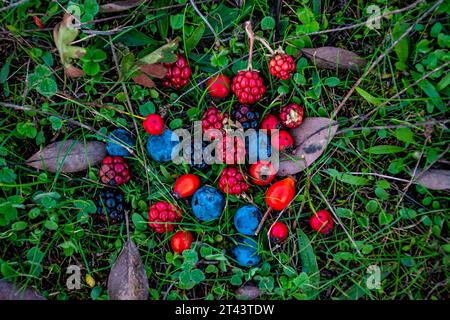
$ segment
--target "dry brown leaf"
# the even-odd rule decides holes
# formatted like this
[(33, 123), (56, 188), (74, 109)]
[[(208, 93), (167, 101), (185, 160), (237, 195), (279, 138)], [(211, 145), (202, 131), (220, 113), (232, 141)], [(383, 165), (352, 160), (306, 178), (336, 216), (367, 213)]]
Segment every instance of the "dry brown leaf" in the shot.
[(322, 47), (316, 48), (302, 49), (302, 53), (311, 60), (315, 63), (318, 68), (322, 68), (336, 70), (351, 70), (359, 72), (363, 70), (367, 63), (367, 61), (356, 54), (352, 52), (345, 49), (338, 48), (332, 47)]
[(139, 75), (132, 78), (134, 82), (141, 85), (145, 87), (151, 88), (155, 87), (155, 84), (153, 80), (143, 73), (139, 74)]
[(260, 295), (260, 290), (258, 286), (251, 284), (246, 284), (237, 289), (235, 293), (236, 293), (237, 299), (244, 300), (252, 300), (257, 299)]
[(314, 118), (309, 117), (305, 119), (303, 123), (297, 128), (289, 131), (294, 139), (296, 147), (291, 155), (285, 155), (280, 158), (280, 165), (277, 175), (282, 176), (295, 174), (303, 170), (305, 166), (309, 166), (320, 157), (335, 134), (338, 128), (338, 125), (327, 118), (318, 117)]
[(141, 66), (140, 69), (141, 71), (149, 76), (160, 79), (164, 78), (167, 75), (168, 69), (163, 66), (162, 64), (158, 63), (154, 64), (149, 64)]
[(112, 268), (108, 278), (108, 292), (110, 300), (147, 300), (149, 295), (148, 292), (148, 279), (146, 273), (145, 268), (137, 248), (133, 241), (128, 240), (117, 259)]
[(431, 190), (446, 190), (450, 189), (450, 170), (434, 169), (430, 169), (422, 174), (417, 174), (418, 177), (415, 182)]
[(147, 0), (125, 0), (123, 1), (117, 1), (100, 5), (99, 8), (99, 12), (102, 13), (111, 13), (125, 11), (133, 8), (138, 6), (142, 3), (146, 1)]
[(47, 299), (35, 290), (31, 288), (23, 288), (19, 287), (12, 283), (0, 279), (0, 300), (45, 300)]
[(70, 173), (85, 170), (90, 166), (94, 166), (103, 160), (106, 155), (106, 149), (104, 143), (96, 141), (92, 141), (84, 143), (74, 140), (68, 140), (52, 143), (36, 153), (26, 161), (26, 164), (39, 170), (43, 169), (53, 173), (56, 172)]

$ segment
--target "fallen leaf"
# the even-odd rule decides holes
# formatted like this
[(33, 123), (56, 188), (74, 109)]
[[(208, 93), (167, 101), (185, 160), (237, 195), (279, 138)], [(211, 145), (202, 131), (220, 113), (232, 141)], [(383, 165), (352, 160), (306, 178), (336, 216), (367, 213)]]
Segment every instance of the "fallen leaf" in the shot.
[(332, 123), (331, 119), (319, 117), (313, 118), (310, 117), (305, 119), (303, 123), (298, 128), (290, 130), (290, 132), (294, 140), (296, 149), (289, 155), (284, 155), (280, 157), (280, 163), (277, 175), (284, 176), (295, 174), (303, 170), (304, 168), (309, 166), (321, 156), (328, 144), (335, 134), (338, 128), (337, 123)]
[(110, 300), (147, 300), (149, 296), (148, 291), (148, 280), (143, 263), (137, 248), (133, 241), (128, 240), (117, 259), (112, 268), (108, 278), (108, 292)]
[(147, 64), (140, 67), (140, 70), (144, 73), (152, 77), (160, 79), (164, 78), (167, 74), (168, 70), (161, 64), (157, 63), (155, 64)]
[(257, 299), (260, 295), (260, 291), (258, 286), (251, 284), (246, 284), (237, 289), (235, 293), (236, 293), (237, 299), (244, 300), (252, 300)]
[(66, 74), (70, 77), (79, 77), (83, 75), (84, 71), (72, 65), (73, 60), (82, 58), (86, 53), (86, 49), (78, 46), (74, 46), (70, 44), (77, 38), (79, 31), (79, 22), (76, 16), (65, 13), (62, 22), (58, 23), (55, 27), (53, 31), (54, 41), (60, 56), (61, 62), (63, 65)]
[(104, 143), (96, 141), (92, 141), (84, 143), (74, 140), (67, 140), (53, 143), (36, 153), (26, 161), (26, 164), (39, 170), (43, 169), (52, 172), (60, 172), (67, 173), (81, 171), (86, 169), (90, 166), (94, 166), (100, 162), (106, 155), (106, 149)]
[(430, 169), (422, 174), (418, 173), (417, 175), (418, 177), (415, 182), (431, 190), (445, 190), (450, 189), (450, 170), (434, 169)]
[(171, 41), (157, 49), (149, 54), (138, 60), (139, 65), (154, 64), (159, 62), (172, 63), (170, 62), (175, 62), (177, 59), (176, 55), (173, 52), (178, 46), (179, 41), (178, 38)]
[(136, 7), (146, 1), (147, 0), (128, 0), (126, 1), (117, 1), (100, 5), (99, 8), (99, 12), (102, 13), (111, 13), (125, 11)]
[(153, 80), (146, 75), (142, 73), (132, 78), (134, 82), (148, 88), (152, 88), (155, 87), (155, 84)]
[(366, 65), (367, 61), (356, 54), (352, 52), (345, 49), (338, 48), (332, 47), (322, 47), (318, 48), (303, 49), (301, 50), (303, 54), (315, 63), (318, 68), (332, 69), (333, 70), (340, 69), (358, 71), (362, 71)]
[(24, 288), (19, 287), (12, 283), (0, 279), (0, 300), (46, 300), (46, 298), (44, 297), (34, 289), (28, 287)]

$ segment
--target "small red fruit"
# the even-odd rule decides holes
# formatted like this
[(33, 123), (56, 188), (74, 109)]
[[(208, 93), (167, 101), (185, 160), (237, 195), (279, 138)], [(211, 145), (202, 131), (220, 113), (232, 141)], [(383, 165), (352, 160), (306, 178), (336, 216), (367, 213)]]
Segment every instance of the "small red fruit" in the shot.
[(290, 133), (288, 131), (284, 130), (280, 130), (278, 134), (278, 139), (276, 139), (276, 135), (271, 136), (271, 145), (275, 148), (281, 152), (287, 151), (287, 150), (291, 149), (294, 145), (294, 140)]
[(242, 104), (252, 104), (261, 99), (264, 94), (266, 90), (261, 77), (258, 71), (252, 71), (240, 70), (237, 75), (233, 78), (231, 88), (237, 97), (239, 102)]
[(282, 108), (279, 116), (283, 125), (289, 128), (296, 128), (300, 126), (302, 122), (303, 121), (304, 109), (297, 104), (292, 103), (292, 104), (287, 105)]
[(282, 222), (276, 222), (271, 226), (270, 230), (269, 235), (273, 242), (280, 243), (286, 240), (289, 234), (289, 232), (287, 226)]
[(241, 137), (227, 134), (223, 134), (223, 144), (217, 146), (217, 151), (216, 155), (217, 159), (221, 159), (223, 163), (230, 164), (241, 164), (245, 163), (246, 149), (245, 140)]
[(200, 179), (197, 175), (193, 174), (186, 174), (179, 177), (174, 184), (173, 193), (176, 198), (185, 198), (193, 195), (195, 192), (200, 186)]
[(272, 75), (283, 80), (287, 80), (295, 73), (296, 67), (293, 58), (287, 54), (284, 53), (280, 54), (275, 54), (271, 59), (269, 63), (269, 70)]
[[(225, 119), (226, 119), (224, 115), (221, 114), (219, 110), (215, 107), (212, 107), (207, 109), (205, 113), (203, 114), (202, 123), (202, 129), (204, 133), (208, 130), (211, 129), (222, 130)], [(212, 138), (216, 138), (215, 134), (210, 134), (211, 139)]]
[(148, 221), (149, 227), (153, 228), (158, 233), (170, 232), (174, 229), (175, 223), (181, 221), (181, 210), (175, 206), (167, 202), (160, 201), (154, 204), (150, 207), (148, 217)]
[(180, 254), (185, 250), (189, 249), (192, 243), (193, 239), (193, 238), (192, 234), (188, 231), (178, 231), (172, 236), (171, 241), (171, 247), (173, 251)]
[(219, 181), (218, 185), (221, 191), (228, 194), (237, 194), (235, 195), (241, 194), (245, 192), (249, 189), (249, 185), (246, 181), (244, 177), (237, 167), (227, 167), (222, 170)]
[(229, 95), (230, 89), (230, 79), (225, 75), (221, 74), (211, 78), (207, 81), (208, 93), (213, 97), (220, 98), (224, 98)]
[(271, 163), (267, 161), (261, 160), (257, 162), (253, 164), (252, 164), (249, 170), (250, 175), (252, 178), (252, 182), (260, 186), (267, 185), (275, 178), (276, 174), (276, 172)]
[(332, 229), (334, 224), (331, 214), (326, 210), (319, 210), (311, 217), (310, 222), (311, 227), (316, 231), (320, 232), (321, 234), (325, 234), (329, 233)]
[(119, 156), (111, 157), (113, 156), (108, 156), (103, 159), (101, 167), (99, 173), (100, 178), (103, 183), (114, 186), (118, 186), (123, 184), (129, 181), (131, 177), (129, 167), (124, 158)]
[(179, 54), (177, 54), (177, 61), (173, 63), (164, 63), (164, 65), (168, 70), (166, 75), (161, 84), (166, 87), (172, 87), (177, 90), (184, 86), (188, 84), (191, 74), (191, 70), (187, 61), (186, 58)]
[(268, 206), (275, 210), (280, 211), (286, 208), (295, 196), (295, 181), (291, 176), (282, 180), (278, 181), (269, 187), (266, 193), (265, 199)]
[(263, 119), (260, 126), (262, 130), (263, 129), (270, 130), (274, 129), (278, 129), (282, 126), (281, 125), (279, 118), (276, 116), (271, 114), (267, 114)]
[(43, 29), (45, 28), (45, 26), (40, 18), (36, 16), (33, 16), (33, 19), (35, 23), (38, 28)]
[(156, 114), (151, 114), (146, 117), (146, 118), (143, 123), (144, 130), (148, 133), (152, 135), (160, 135), (163, 133), (164, 129), (164, 121), (160, 115)]

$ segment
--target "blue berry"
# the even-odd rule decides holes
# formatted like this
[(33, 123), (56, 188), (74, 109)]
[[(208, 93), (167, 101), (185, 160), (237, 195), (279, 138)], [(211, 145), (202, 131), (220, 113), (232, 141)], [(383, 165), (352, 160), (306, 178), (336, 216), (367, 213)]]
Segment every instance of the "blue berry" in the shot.
[(135, 141), (129, 132), (123, 129), (115, 129), (108, 137), (106, 147), (107, 151), (110, 156), (121, 156), (123, 157), (128, 156), (131, 154), (126, 148), (116, 142), (124, 144), (132, 148), (135, 146)]
[(174, 150), (179, 148), (175, 148), (179, 143), (179, 137), (170, 130), (166, 129), (161, 135), (152, 135), (148, 137), (146, 148), (147, 146), (147, 151), (152, 158), (157, 161), (162, 162), (167, 162), (172, 160), (172, 154)]
[(233, 253), (237, 261), (240, 266), (255, 266), (261, 261), (261, 257), (258, 253), (258, 246), (257, 242), (255, 238), (242, 238), (238, 241), (238, 245), (232, 249), (232, 253)]
[(234, 217), (234, 222), (236, 230), (242, 234), (247, 235), (254, 235), (260, 221), (262, 217), (262, 213), (257, 207), (250, 205), (246, 205), (238, 209)]
[(257, 131), (255, 135), (250, 135), (246, 136), (245, 140), (246, 144), (247, 156), (251, 163), (256, 162), (260, 160), (269, 160), (271, 153), (271, 142), (269, 137), (266, 132)]
[(194, 194), (191, 202), (194, 215), (201, 221), (210, 221), (215, 219), (219, 217), (223, 210), (225, 206), (225, 200), (223, 195), (216, 189), (212, 187), (208, 186), (204, 186), (199, 189)]
[(102, 221), (108, 221), (112, 223), (122, 222), (124, 219), (124, 215), (127, 208), (126, 204), (124, 202), (124, 197), (120, 190), (107, 188), (100, 191), (100, 195), (96, 203), (97, 209), (97, 217)]

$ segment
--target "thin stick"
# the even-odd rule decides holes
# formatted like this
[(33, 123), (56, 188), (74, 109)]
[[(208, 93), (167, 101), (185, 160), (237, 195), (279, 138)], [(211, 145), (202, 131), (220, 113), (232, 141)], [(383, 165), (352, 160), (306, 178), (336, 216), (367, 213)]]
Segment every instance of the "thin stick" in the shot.
[(203, 20), (210, 30), (214, 36), (216, 41), (222, 43), (220, 38), (217, 34), (214, 29), (206, 18), (201, 12), (193, 0), (189, 0), (192, 6), (201, 19)]
[(257, 236), (261, 229), (264, 223), (267, 219), (271, 211), (272, 211), (272, 207), (269, 207), (267, 211), (266, 211), (257, 228), (255, 232), (256, 237)]
[(248, 65), (247, 70), (251, 71), (252, 69), (253, 71), (252, 62), (253, 55), (254, 39), (254, 34), (252, 30), (252, 26), (251, 21), (246, 21), (245, 24), (245, 29), (249, 39), (249, 52)]
[(266, 39), (263, 38), (258, 36), (254, 36), (254, 39), (259, 41), (260, 42), (268, 49), (271, 55), (274, 55), (275, 53), (275, 52), (271, 47)]

